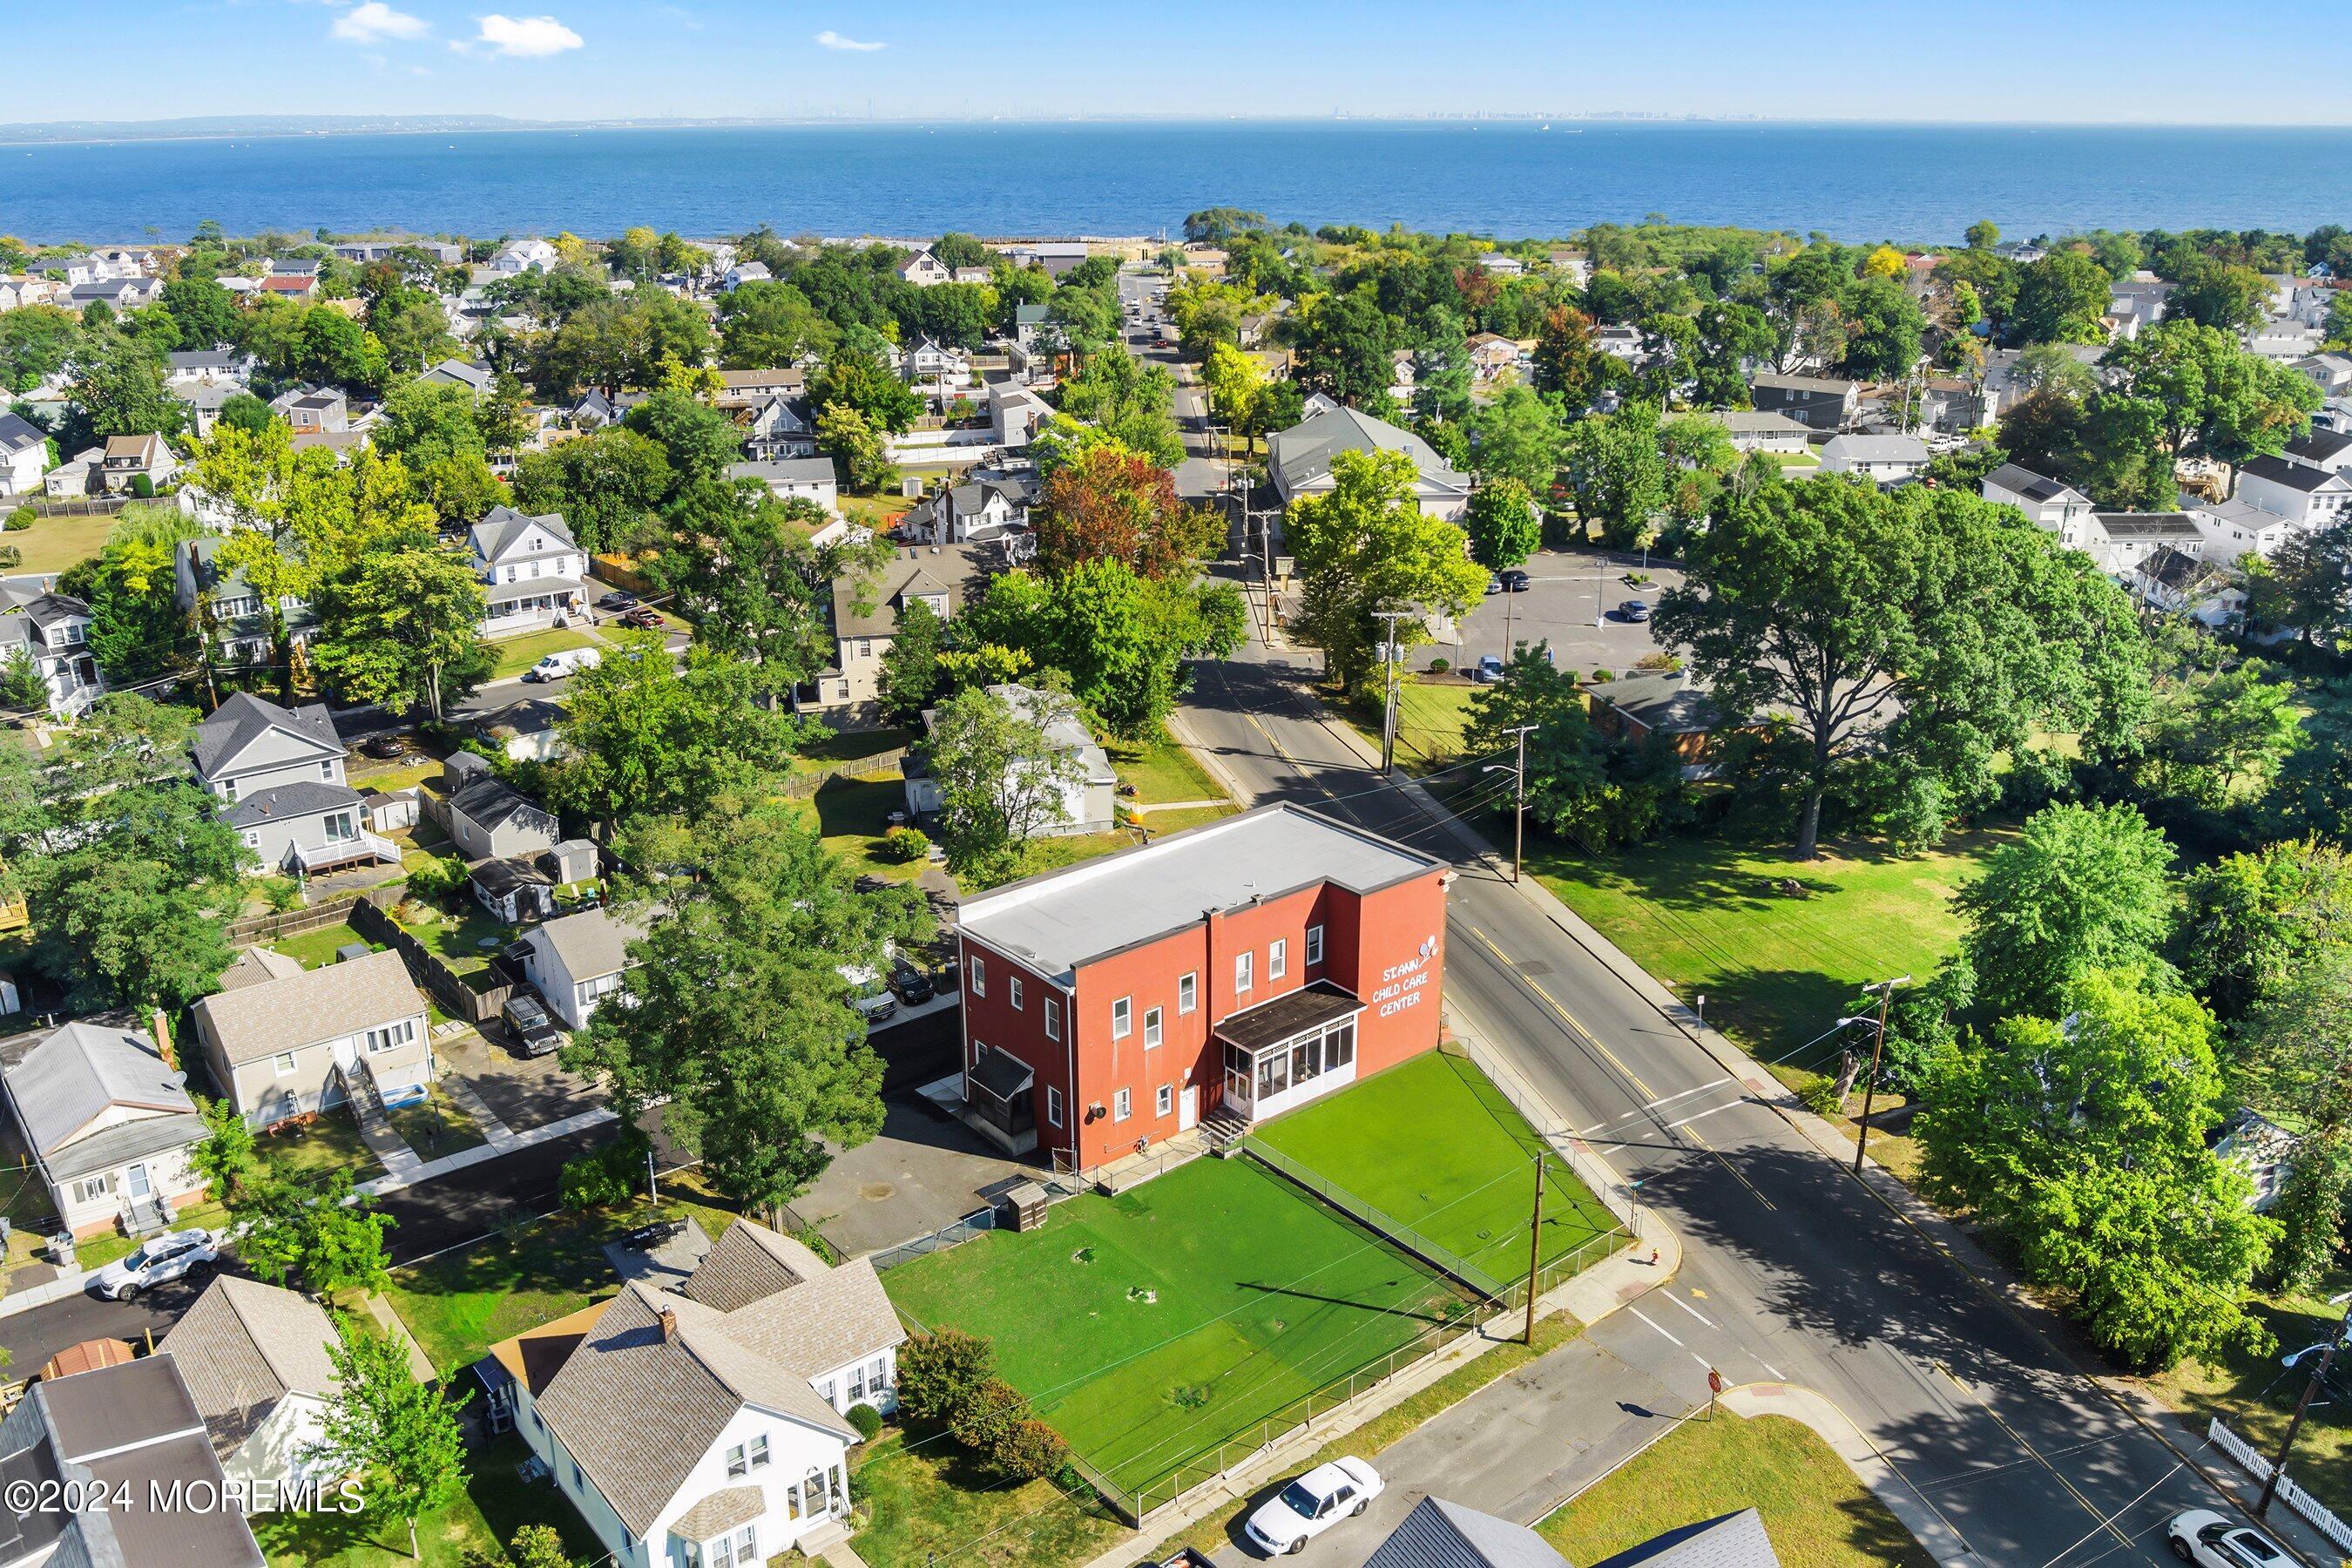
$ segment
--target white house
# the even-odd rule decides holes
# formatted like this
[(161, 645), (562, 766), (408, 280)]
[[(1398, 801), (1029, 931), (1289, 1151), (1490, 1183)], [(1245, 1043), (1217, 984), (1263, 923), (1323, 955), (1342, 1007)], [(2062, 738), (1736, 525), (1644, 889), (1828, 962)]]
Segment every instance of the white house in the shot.
[(2128, 584), (2141, 563), (2161, 548), (2196, 560), (2204, 560), (2210, 547), (2197, 520), (2183, 511), (2148, 513), (2096, 511), (2079, 525), (2080, 540), (2061, 540), (2086, 552), (2104, 573)]
[(749, 283), (772, 281), (772, 270), (762, 262), (751, 261), (735, 264), (723, 275), (722, 285), (724, 289), (730, 292)]
[(1927, 465), (1930, 456), (1923, 440), (1910, 435), (1841, 435), (1833, 437), (1821, 449), (1820, 465), (1822, 473), (1856, 475), (1884, 485), (1912, 479)]
[(510, 506), (499, 505), (470, 528), (467, 538), (475, 569), (488, 593), (481, 630), (488, 637), (505, 636), (563, 624), (584, 611), (587, 555), (574, 541), (561, 514), (528, 515)]
[[(174, 605), (184, 614), (194, 614), (202, 606), (205, 625), (228, 659), (257, 662), (267, 658), (276, 634), (270, 609), (250, 584), (243, 566), (223, 572), (219, 557), (226, 542), (222, 536), (210, 534), (178, 542), (174, 548)], [(281, 595), (278, 606), (289, 643), (306, 647), (317, 630), (317, 616), (306, 599), (292, 594)]]
[(207, 1182), (188, 1163), (188, 1150), (208, 1135), (172, 1056), (160, 1014), (152, 1035), (117, 1015), (94, 1016), (0, 1042), (0, 1083), (62, 1227), (83, 1238), (121, 1227), (133, 1234), (167, 1227), (177, 1205), (201, 1196)]
[(51, 467), (47, 437), (40, 428), (20, 416), (11, 413), (0, 414), (0, 497), (35, 493), (42, 489), (42, 479)]
[(2211, 561), (2199, 558), (2161, 543), (2138, 560), (2126, 584), (2138, 601), (2170, 614), (2183, 615), (2215, 630), (2242, 621), (2247, 595), (2228, 570)]
[(837, 479), (834, 459), (826, 457), (806, 457), (768, 461), (738, 462), (728, 467), (730, 479), (758, 480), (778, 500), (799, 498), (813, 501), (830, 514), (838, 510)]
[(1416, 473), (1415, 496), (1424, 514), (1456, 521), (1466, 510), (1473, 483), (1468, 478), (1453, 470), (1420, 437), (1350, 407), (1318, 414), (1286, 430), (1273, 433), (1267, 437), (1269, 471), (1278, 496), (1286, 506), (1303, 495), (1328, 493), (1334, 487), (1331, 460), (1341, 451), (1401, 451), (1412, 461)]
[(930, 287), (953, 281), (953, 271), (927, 247), (917, 251), (898, 268), (898, 275), (904, 280), (918, 287)]
[[(1067, 701), (1025, 685), (1003, 684), (987, 687), (988, 693), (1023, 721), (1040, 725), (1050, 747), (1076, 764), (1072, 775), (1055, 786), (1058, 802), (1054, 820), (1037, 830), (1041, 837), (1105, 833), (1116, 826), (1118, 776), (1103, 749), (1093, 738)], [(930, 817), (941, 808), (938, 784), (919, 752), (903, 763), (904, 791), (910, 814), (918, 817)], [(932, 712), (923, 715), (927, 728), (934, 721)]]
[(487, 367), (452, 357), (442, 362), (419, 375), (418, 381), (429, 384), (453, 384), (464, 386), (478, 396), (486, 395), (495, 384), (494, 373)]
[(493, 255), (488, 265), (492, 273), (513, 277), (528, 271), (546, 271), (557, 264), (558, 255), (553, 246), (543, 239), (533, 237), (510, 241)]
[(345, 750), (325, 705), (315, 703), (290, 710), (248, 692), (236, 692), (195, 729), (191, 745), (195, 771), (205, 788), (220, 801), (220, 814), (266, 870), (315, 872), (365, 861), (400, 863), (400, 847), (366, 830), (362, 798), (345, 781)]
[(106, 689), (103, 673), (87, 645), (91, 614), (84, 601), (52, 591), (53, 577), (27, 575), (0, 578), (0, 660), (12, 660), (20, 650), (34, 665), (48, 688), (50, 713), (64, 719), (83, 714)]
[(339, 1384), (328, 1352), (341, 1342), (332, 1322), (319, 1304), (296, 1291), (226, 1273), (216, 1277), (154, 1348), (174, 1357), (226, 1476), (241, 1481), (306, 1479), (320, 1472), (310, 1452), (322, 1435), (325, 1417), (337, 1401)]
[(398, 952), (387, 950), (310, 969), (266, 949), (253, 949), (254, 962), (232, 966), (220, 991), (195, 1003), (190, 1011), (215, 1083), (251, 1125), (261, 1127), (342, 1104), (352, 1097), (394, 1107), (425, 1099), (436, 1074), (426, 1003)]
[(2213, 560), (2234, 562), (2249, 552), (2267, 559), (2306, 525), (2294, 520), (2254, 506), (2240, 497), (2221, 501), (2198, 504), (2190, 513), (2208, 546), (2207, 554)]
[(620, 989), (624, 971), (629, 964), (625, 945), (644, 935), (643, 929), (601, 908), (565, 916), (532, 928), (521, 940), (524, 974), (566, 1026), (576, 1030), (585, 1026), (603, 998)]
[(2262, 456), (2251, 459), (2240, 468), (2234, 497), (2255, 508), (2305, 525), (2324, 526), (2335, 521), (2352, 505), (2352, 479), (2336, 470), (2282, 456)]
[(899, 522), (904, 537), (929, 543), (957, 544), (993, 541), (1029, 528), (1031, 509), (1040, 498), (1033, 475), (1001, 473), (977, 476), (964, 483), (947, 488), (911, 509)]
[(2305, 436), (2285, 446), (2284, 455), (2304, 463), (2342, 475), (2352, 472), (2352, 435), (2315, 426)]
[(944, 346), (927, 336), (903, 355), (903, 378), (918, 387), (938, 395), (970, 386), (973, 382), (969, 355), (961, 349)]
[(886, 1413), (895, 1406), (896, 1351), (906, 1336), (870, 1263), (863, 1258), (829, 1268), (808, 1248), (747, 1218), (731, 1225), (677, 1291), (636, 1279), (611, 1299), (498, 1345), (473, 1369), (487, 1390), (493, 1425), (509, 1419), (615, 1562), (626, 1568), (754, 1568), (798, 1545), (817, 1552), (842, 1537), (850, 1505), (848, 1451), (860, 1438), (845, 1413), (861, 1403)]
[(2060, 535), (2063, 542), (2074, 543), (2074, 526), (2095, 510), (2090, 498), (2078, 489), (2015, 464), (2005, 464), (1984, 477), (1979, 489), (1984, 500), (2015, 507), (2042, 529)]
[(1714, 410), (1701, 416), (1723, 426), (1735, 449), (1743, 453), (1760, 451), (1780, 455), (1803, 455), (1809, 447), (1809, 427), (1781, 414), (1747, 410)]

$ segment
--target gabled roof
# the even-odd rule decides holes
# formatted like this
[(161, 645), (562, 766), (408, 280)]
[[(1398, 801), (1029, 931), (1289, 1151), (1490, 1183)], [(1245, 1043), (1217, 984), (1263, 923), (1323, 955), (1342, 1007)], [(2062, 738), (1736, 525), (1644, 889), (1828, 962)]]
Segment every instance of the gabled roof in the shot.
[(1900, 434), (1851, 434), (1836, 436), (1824, 445), (1822, 454), (1824, 462), (1834, 457), (1854, 461), (1890, 462), (1907, 461), (1924, 464), (1929, 458), (1925, 443), (1916, 437)]
[(562, 917), (534, 928), (525, 940), (550, 949), (576, 981), (618, 972), (627, 966), (626, 944), (644, 936), (644, 929), (604, 908)]
[(2240, 468), (2241, 477), (2255, 478), (2305, 493), (2315, 492), (2332, 484), (2343, 488), (2352, 484), (2332, 470), (2284, 457), (2263, 455), (2250, 459)]
[(13, 413), (0, 414), (0, 453), (13, 454), (28, 448), (46, 446), (47, 437), (41, 429), (22, 416)]
[(444, 361), (424, 373), (420, 379), (451, 382), (465, 385), (478, 393), (488, 391), (494, 384), (494, 374), (488, 368), (454, 358)]
[(202, 998), (196, 1005), (231, 1065), (240, 1065), (425, 1013), (426, 1005), (399, 953), (389, 950)]
[(564, 519), (558, 513), (530, 515), (506, 504), (495, 507), (469, 530), (469, 543), (483, 561), (495, 563), (506, 558), (508, 552), (534, 524), (555, 538), (565, 552), (576, 552), (577, 546)]
[(911, 546), (899, 551), (863, 584), (846, 578), (835, 580), (833, 592), (835, 634), (839, 637), (895, 636), (903, 602), (926, 594), (945, 594), (950, 617), (982, 590), (1001, 556), (993, 546), (979, 544)]
[(1997, 487), (2039, 504), (2053, 502), (2072, 502), (2089, 505), (2089, 497), (2061, 481), (2047, 478), (2014, 463), (2006, 463), (1987, 475), (1982, 482), (1987, 487)]
[(1533, 1530), (1433, 1496), (1425, 1496), (1365, 1562), (1364, 1568), (1573, 1568), (1570, 1563)]
[(1805, 397), (1834, 397), (1842, 399), (1853, 392), (1858, 384), (1849, 380), (1765, 373), (1751, 377), (1750, 390), (1799, 395)]
[(554, 831), (552, 816), (502, 780), (486, 776), (465, 785), (448, 796), (448, 808), (489, 832), (518, 820), (530, 826), (527, 816), (542, 818), (551, 836)]
[(1419, 436), (1355, 409), (1343, 406), (1318, 415), (1287, 430), (1268, 436), (1269, 468), (1280, 476), (1286, 489), (1294, 492), (1328, 476), (1335, 455), (1342, 451), (1401, 451), (1412, 460), (1423, 484), (1467, 489), (1469, 480), (1454, 471)]
[(1605, 1560), (1592, 1568), (1780, 1568), (1757, 1509), (1751, 1508), (1680, 1527)]
[(222, 816), (230, 826), (240, 829), (317, 816), (359, 805), (362, 797), (351, 787), (316, 780), (299, 780), (244, 794), (236, 802), (223, 805)]
[[(121, 1024), (77, 1019), (39, 1037), (22, 1037), (0, 1048), (9, 1096), (16, 1106), (26, 1136), (35, 1152), (46, 1160), (84, 1139), (85, 1131), (110, 1109), (125, 1108), (144, 1113), (143, 1121), (189, 1121), (184, 1142), (204, 1135), (182, 1075), (171, 1068), (147, 1034)], [(89, 1137), (92, 1139), (141, 1125), (133, 1121)]]
[(225, 1457), (240, 1447), (287, 1394), (331, 1397), (338, 1384), (328, 1349), (340, 1342), (332, 1323), (320, 1305), (292, 1290), (233, 1275), (219, 1275), (156, 1347), (175, 1356), (192, 1398), (205, 1420), (216, 1453)]
[(730, 1226), (712, 1247), (680, 1289), (692, 1300), (729, 1313), (826, 1272), (827, 1266), (808, 1247), (793, 1238), (750, 1221), (740, 1221)]
[(2285, 454), (2313, 465), (2326, 466), (2352, 450), (2352, 436), (2315, 426), (2305, 437), (2284, 447)]
[(234, 694), (195, 730), (192, 747), (198, 773), (210, 782), (234, 771), (243, 752), (273, 730), (294, 736), (319, 747), (322, 752), (341, 756), (345, 752), (327, 707), (314, 703), (292, 710), (246, 691)]
[(2134, 512), (2097, 511), (2093, 514), (2095, 520), (2111, 539), (2174, 539), (2193, 540), (2202, 537), (2193, 520), (2186, 512)]

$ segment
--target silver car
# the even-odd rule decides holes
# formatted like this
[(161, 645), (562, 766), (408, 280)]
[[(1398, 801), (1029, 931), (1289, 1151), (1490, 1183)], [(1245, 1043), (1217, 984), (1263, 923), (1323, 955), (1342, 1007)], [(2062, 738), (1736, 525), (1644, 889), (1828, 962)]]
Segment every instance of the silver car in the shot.
[(100, 1269), (94, 1281), (98, 1293), (115, 1300), (130, 1300), (144, 1289), (184, 1277), (199, 1267), (217, 1262), (219, 1238), (211, 1231), (199, 1227), (161, 1234), (149, 1238), (131, 1253)]

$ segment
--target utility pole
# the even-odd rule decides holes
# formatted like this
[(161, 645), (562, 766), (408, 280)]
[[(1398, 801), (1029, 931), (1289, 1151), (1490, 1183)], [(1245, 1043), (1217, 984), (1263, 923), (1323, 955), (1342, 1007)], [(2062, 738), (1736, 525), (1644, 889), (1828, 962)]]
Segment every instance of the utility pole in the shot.
[(1873, 1052), (1864, 1088), (1865, 1096), (1862, 1117), (1857, 1126), (1857, 1147), (1853, 1169), (1858, 1177), (1863, 1172), (1869, 1119), (1874, 1098), (1875, 1082), (1879, 1070), (1892, 993), (1896, 986), (1910, 983), (1911, 976), (1905, 975), (1864, 986), (1864, 992), (1876, 991), (1880, 998)]
[(1514, 765), (1488, 764), (1481, 771), (1485, 773), (1507, 772), (1515, 773), (1515, 826), (1512, 881), (1515, 886), (1520, 882), (1523, 860), (1526, 749), (1528, 734), (1539, 727), (1529, 723), (1512, 730), (1517, 741), (1517, 758)]
[(1535, 1159), (1536, 1173), (1524, 1340), (1531, 1349), (1536, 1316), (1536, 1306), (1540, 1254), (1542, 1214), (1545, 1192), (1545, 1163), (1543, 1153), (1539, 1148)]
[[(2284, 1358), (2284, 1364), (2291, 1369), (2313, 1349), (2321, 1349), (2321, 1356), (2297, 1403), (2271, 1474), (2265, 1482), (2253, 1511), (2257, 1518), (2264, 1518), (2281, 1479), (2308, 1408), (2331, 1367), (2336, 1352), (2352, 1333), (2352, 1306), (2347, 1306), (2335, 1334), (2322, 1346), (2313, 1346)], [(2352, 1291), (2330, 1298), (2330, 1306), (2352, 1301)]]
[(1396, 730), (1398, 644), (1395, 625), (1398, 620), (1410, 617), (1413, 612), (1402, 610), (1374, 611), (1374, 616), (1383, 621), (1386, 633), (1383, 645), (1384, 685), (1384, 706), (1381, 758), (1381, 771), (1385, 775), (1393, 773)]

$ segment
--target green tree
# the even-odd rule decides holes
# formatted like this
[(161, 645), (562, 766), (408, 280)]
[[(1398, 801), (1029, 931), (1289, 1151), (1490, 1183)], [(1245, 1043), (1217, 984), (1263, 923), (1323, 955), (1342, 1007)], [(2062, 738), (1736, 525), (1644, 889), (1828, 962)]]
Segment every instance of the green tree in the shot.
[(19, 646), (0, 661), (0, 710), (15, 714), (45, 712), (48, 708), (51, 696), (47, 679), (27, 649)]
[(1376, 409), (1385, 405), (1392, 374), (1391, 322), (1370, 293), (1360, 291), (1318, 297), (1301, 309), (1297, 327), (1295, 379), (1307, 391), (1319, 392), (1351, 406)]
[(417, 1383), (410, 1369), (404, 1339), (348, 1317), (339, 1324), (340, 1342), (327, 1347), (336, 1383), (336, 1398), (328, 1403), (318, 1436), (302, 1457), (323, 1473), (359, 1477), (368, 1509), (383, 1509), (406, 1524), (412, 1560), (423, 1561), (416, 1528), (420, 1517), (454, 1500), (465, 1486), (464, 1437), (457, 1415), (472, 1394)]
[(725, 294), (718, 307), (721, 363), (729, 368), (748, 369), (790, 366), (813, 351), (821, 356), (833, 347), (837, 331), (798, 289), (782, 282), (749, 282)]
[(1076, 752), (1051, 740), (1046, 725), (1071, 713), (1066, 698), (1032, 688), (1017, 705), (995, 690), (975, 688), (951, 697), (937, 708), (926, 752), (940, 796), (939, 836), (951, 870), (986, 886), (1014, 875), (1034, 838), (1069, 819), (1066, 794), (1083, 781), (1083, 767)]
[(810, 679), (832, 656), (833, 643), (828, 626), (834, 579), (853, 570), (844, 547), (817, 547), (809, 541), (828, 520), (822, 508), (804, 497), (778, 500), (755, 485), (705, 484), (672, 507), (673, 533), (649, 567), (656, 581), (697, 607), (696, 643), (747, 660), (756, 668), (771, 700)]
[(1556, 669), (1545, 645), (1515, 648), (1500, 679), (1480, 687), (1471, 699), (1463, 743), (1465, 754), (1515, 757), (1520, 727), (1532, 726), (1525, 739), (1527, 808), (1535, 821), (1552, 831), (1594, 848), (1647, 838), (1688, 817), (1688, 794), (1681, 774), (1683, 761), (1670, 747), (1622, 742), (1602, 735), (1591, 722), (1583, 693), (1572, 674)]
[(1561, 457), (1561, 477), (1575, 499), (1580, 521), (1600, 524), (1605, 542), (1621, 549), (1636, 542), (1668, 500), (1668, 475), (1659, 448), (1657, 415), (1654, 405), (1633, 403), (1615, 415), (1588, 416), (1569, 426)]
[(891, 483), (897, 472), (886, 437), (855, 405), (838, 402), (823, 409), (816, 417), (815, 431), (818, 447), (835, 461), (837, 479), (844, 488), (856, 494), (876, 495)]
[(508, 1543), (508, 1552), (517, 1568), (573, 1568), (573, 1561), (559, 1531), (551, 1525), (541, 1523), (524, 1524), (514, 1531)]
[(235, 299), (226, 289), (209, 278), (182, 277), (163, 283), (159, 300), (178, 328), (178, 349), (192, 351), (209, 350), (232, 341), (236, 335), (236, 310)]
[(189, 1149), (189, 1165), (205, 1179), (216, 1200), (226, 1204), (250, 1188), (263, 1169), (252, 1129), (239, 1110), (228, 1100), (197, 1098), (197, 1108), (207, 1135)]
[(74, 361), (73, 401), (91, 438), (154, 433), (169, 436), (181, 431), (186, 407), (166, 391), (163, 362), (141, 343), (120, 337), (98, 340)]
[(1533, 356), (1535, 382), (1539, 392), (1558, 397), (1563, 407), (1573, 412), (1590, 405), (1612, 377), (1612, 362), (1599, 349), (1592, 336), (1593, 318), (1569, 305), (1559, 305), (1548, 311), (1538, 334), (1538, 344)]
[(632, 428), (614, 426), (555, 444), (544, 451), (524, 453), (518, 460), (511, 483), (515, 505), (534, 515), (553, 511), (564, 516), (577, 542), (586, 551), (632, 550), (647, 542), (656, 523), (656, 512), (677, 485), (668, 453), (659, 442)]
[(2158, 409), (2165, 447), (2179, 457), (2207, 456), (2236, 466), (2259, 454), (2275, 453), (2308, 431), (2310, 415), (2322, 401), (2317, 386), (2296, 371), (2246, 351), (2232, 334), (2187, 320), (2167, 320), (2144, 329), (2136, 339), (2118, 343), (2102, 362), (2116, 374), (2119, 389), (2126, 395), (2147, 400)]
[(894, 435), (905, 433), (923, 409), (922, 398), (870, 347), (844, 343), (821, 363), (808, 384), (811, 399), (820, 416), (835, 406), (845, 405), (856, 411), (873, 428)]
[(2108, 275), (2088, 256), (2070, 248), (2059, 248), (2021, 269), (2015, 303), (2008, 321), (2011, 339), (2016, 344), (2101, 342), (2106, 336), (2102, 321), (2112, 299)]
[(1472, 443), (1470, 470), (1484, 481), (1515, 480), (1529, 497), (1549, 496), (1559, 466), (1564, 434), (1553, 409), (1528, 387), (1507, 386), (1472, 413), (1467, 422)]
[(2167, 301), (2168, 316), (2233, 335), (2258, 325), (2266, 316), (2271, 289), (2262, 273), (2252, 268), (2202, 258), (2179, 277)]
[(1492, 571), (1518, 566), (1541, 544), (1541, 526), (1528, 489), (1517, 479), (1504, 477), (1483, 486), (1472, 496), (1464, 521), (1473, 560)]
[(2000, 231), (1997, 226), (1988, 220), (1979, 220), (1969, 225), (1964, 234), (1965, 243), (1970, 250), (1990, 250), (1999, 241)]
[(2272, 1211), (2282, 1228), (2272, 1268), (2284, 1291), (2315, 1290), (2335, 1261), (2340, 1243), (2347, 1196), (2352, 1194), (2352, 952), (2339, 937), (2292, 969), (2254, 1005), (2239, 1032), (2242, 1056), (2232, 1084), (2267, 1116), (2297, 1130), (2282, 1191)]
[(599, 665), (574, 677), (560, 732), (569, 753), (550, 776), (551, 791), (560, 804), (599, 824), (612, 826), (635, 815), (675, 816), (695, 811), (721, 794), (787, 767), (800, 734), (799, 722), (790, 715), (769, 711), (757, 701), (767, 686), (755, 668), (741, 659), (707, 647), (693, 647), (682, 670), (667, 654), (658, 633), (625, 633)]
[(2005, 1017), (1987, 1037), (1969, 1036), (1932, 1062), (1918, 1130), (1930, 1189), (1971, 1209), (2013, 1249), (2028, 1279), (2065, 1292), (2091, 1337), (2140, 1368), (2164, 1369), (2190, 1355), (2210, 1361), (2229, 1347), (2261, 1351), (2267, 1337), (2241, 1304), (2248, 1283), (2269, 1252), (2278, 1226), (2251, 1210), (2244, 1172), (2207, 1147), (2205, 1134), (2222, 1111), (2222, 1084), (2210, 1045), (2210, 1019), (2193, 1000), (2125, 972), (2086, 973), (2053, 1001), (2066, 1022), (2029, 1016)]
[(670, 497), (698, 481), (723, 479), (728, 466), (740, 458), (743, 437), (729, 417), (682, 392), (667, 389), (654, 392), (625, 414), (625, 429), (651, 440), (662, 449), (669, 468)]
[(877, 682), (879, 699), (887, 714), (897, 723), (909, 726), (919, 723), (921, 713), (938, 700), (943, 679), (939, 659), (945, 644), (945, 624), (924, 598), (913, 597), (902, 604), (895, 634), (883, 655)]
[(0, 388), (17, 393), (30, 392), (48, 376), (64, 368), (79, 353), (84, 337), (82, 322), (74, 313), (48, 305), (30, 305), (0, 314)]
[(2297, 642), (2330, 647), (2336, 643), (2352, 619), (2352, 526), (2340, 521), (2328, 526), (2292, 530), (2269, 558), (2249, 557), (2247, 564), (2248, 615), (2259, 626), (2294, 629)]
[(2234, 1026), (2268, 1000), (2283, 993), (2324, 954), (2352, 941), (2352, 867), (2338, 846), (2309, 837), (2276, 842), (2195, 868), (2182, 884), (2182, 913), (2172, 940), (2171, 952), (2184, 980), (2225, 1025)]
[(2058, 1016), (2070, 988), (2095, 971), (2119, 968), (2154, 970), (2171, 923), (2170, 847), (2133, 806), (2063, 804), (2047, 806), (2028, 819), (2017, 837), (1992, 855), (1982, 876), (1961, 890), (1953, 902), (1967, 924), (1961, 946), (1974, 974), (1977, 1000), (1989, 1016)]
[(494, 668), (495, 658), (478, 634), (487, 596), (464, 552), (424, 529), (394, 533), (319, 584), (316, 604), (320, 626), (309, 655), (320, 676), (349, 700), (377, 703), (397, 716), (422, 707), (438, 720), (448, 702), (467, 695)]
[(1428, 639), (1423, 617), (1465, 616), (1483, 595), (1486, 572), (1468, 558), (1458, 526), (1423, 514), (1414, 494), (1416, 474), (1411, 458), (1401, 452), (1338, 452), (1332, 462), (1333, 487), (1327, 492), (1299, 497), (1289, 508), (1285, 528), (1303, 586), (1294, 627), (1303, 639), (1324, 651), (1328, 677), (1344, 689), (1354, 690), (1372, 669), (1384, 637), (1378, 610), (1411, 610), (1412, 616), (1393, 622), (1400, 647)]
[(1884, 276), (1870, 276), (1855, 281), (1840, 300), (1847, 334), (1842, 366), (1847, 374), (1864, 379), (1894, 380), (1907, 374), (1918, 362), (1927, 321), (1923, 310), (1902, 284)]

